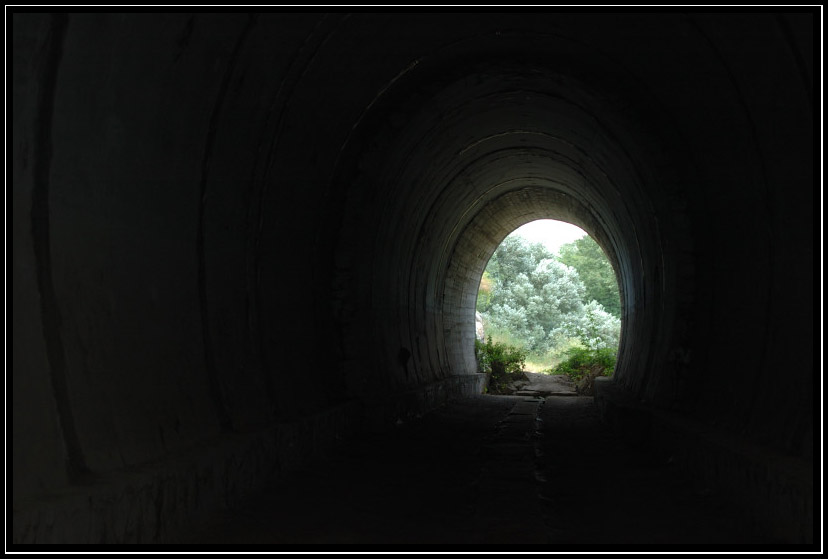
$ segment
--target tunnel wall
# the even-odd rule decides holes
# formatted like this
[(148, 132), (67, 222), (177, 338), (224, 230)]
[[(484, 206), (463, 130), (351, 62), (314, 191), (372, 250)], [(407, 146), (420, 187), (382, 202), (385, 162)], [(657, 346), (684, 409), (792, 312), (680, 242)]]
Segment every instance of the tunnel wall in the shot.
[[(164, 530), (135, 530), (141, 518), (174, 518), (215, 507), (357, 431), (360, 425), (393, 424), (452, 398), (481, 390), (470, 354), (472, 299), (484, 264), (504, 235), (535, 216), (567, 218), (593, 233), (614, 262), (623, 298), (624, 335), (615, 383), (634, 399), (761, 445), (769, 452), (807, 461), (813, 457), (813, 234), (814, 230), (812, 16), (805, 14), (14, 14), (12, 19), (13, 383), (14, 541), (41, 541), (74, 532), (83, 540), (159, 540)], [(75, 514), (91, 484), (120, 492), (140, 469), (144, 503), (117, 530), (99, 519), (112, 504)], [(47, 494), (80, 500), (59, 515), (43, 512)], [(181, 489), (196, 473), (193, 491), (203, 498), (182, 497)], [(166, 509), (159, 508), (161, 479), (169, 479)], [(179, 456), (207, 456), (181, 470)], [(87, 528), (68, 530), (71, 516)]]

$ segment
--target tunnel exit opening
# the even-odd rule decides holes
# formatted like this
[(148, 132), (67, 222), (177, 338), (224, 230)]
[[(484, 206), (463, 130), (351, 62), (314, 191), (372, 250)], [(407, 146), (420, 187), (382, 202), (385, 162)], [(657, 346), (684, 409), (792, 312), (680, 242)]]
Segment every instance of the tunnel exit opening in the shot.
[(487, 393), (510, 394), (533, 382), (538, 374), (555, 375), (574, 384), (579, 392), (590, 393), (595, 376), (611, 376), (614, 371), (621, 333), (621, 301), (614, 268), (601, 247), (586, 231), (568, 222), (541, 218), (514, 229), (494, 250), (480, 278), (475, 306), (474, 348), (478, 371), (487, 374)]
[[(626, 337), (623, 333), (628, 324), (630, 295), (628, 287), (629, 261), (625, 244), (610, 227), (595, 203), (586, 204), (580, 193), (565, 191), (549, 181), (539, 181), (531, 185), (512, 187), (483, 205), (460, 232), (448, 259), (442, 297), (442, 319), (446, 364), (454, 374), (486, 373), (489, 381), (492, 375), (490, 353), (503, 354), (510, 345), (525, 348), (520, 369), (528, 369), (525, 374), (566, 379), (566, 375), (551, 375), (553, 369), (571, 357), (583, 363), (599, 359), (605, 366), (588, 368), (594, 374), (611, 370), (617, 380), (623, 377), (627, 367)], [(551, 250), (541, 244), (518, 240), (511, 234), (523, 226), (550, 220), (564, 223), (579, 232)], [(616, 314), (612, 314), (590, 291), (590, 297), (574, 263), (586, 272), (599, 256), (605, 285), (611, 286), (614, 295), (607, 304)], [(604, 342), (598, 334), (604, 321), (614, 326)], [(481, 315), (485, 339), (481, 340), (476, 331), (478, 311)], [(490, 293), (480, 293), (481, 284), (489, 285)], [(577, 381), (583, 368), (570, 371)], [(571, 244), (561, 255), (561, 246)]]

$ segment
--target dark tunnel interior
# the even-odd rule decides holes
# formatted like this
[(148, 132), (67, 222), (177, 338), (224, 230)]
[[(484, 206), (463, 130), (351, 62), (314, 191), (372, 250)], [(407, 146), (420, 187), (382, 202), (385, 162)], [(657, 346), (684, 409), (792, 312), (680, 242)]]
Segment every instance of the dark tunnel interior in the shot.
[(729, 495), (781, 543), (813, 544), (814, 452), (821, 457), (821, 428), (815, 429), (814, 403), (821, 391), (821, 363), (814, 363), (814, 228), (821, 187), (815, 174), (814, 41), (815, 13), (590, 12), (504, 13), (9, 13), (7, 146), (13, 207), (12, 375), (7, 375), (14, 521), (7, 542), (26, 543), (163, 543), (186, 522), (209, 515), (366, 433), (388, 433), (452, 402), (479, 396), (485, 386), (473, 353), (475, 301), (483, 269), (500, 242), (517, 227), (537, 219), (561, 219), (583, 228), (600, 244), (614, 267), (621, 294), (623, 332), (615, 375), (596, 385), (593, 404), (607, 429), (670, 452), (684, 470)]

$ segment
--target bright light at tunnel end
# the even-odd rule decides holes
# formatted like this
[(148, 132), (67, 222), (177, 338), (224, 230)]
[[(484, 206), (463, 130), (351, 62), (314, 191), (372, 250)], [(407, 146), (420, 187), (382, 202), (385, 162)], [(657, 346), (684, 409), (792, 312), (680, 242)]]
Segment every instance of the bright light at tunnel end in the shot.
[(543, 219), (530, 222), (516, 229), (510, 235), (520, 236), (533, 243), (541, 243), (549, 249), (553, 253), (557, 254), (561, 246), (574, 241), (587, 235), (587, 232), (576, 226), (566, 222), (548, 219)]

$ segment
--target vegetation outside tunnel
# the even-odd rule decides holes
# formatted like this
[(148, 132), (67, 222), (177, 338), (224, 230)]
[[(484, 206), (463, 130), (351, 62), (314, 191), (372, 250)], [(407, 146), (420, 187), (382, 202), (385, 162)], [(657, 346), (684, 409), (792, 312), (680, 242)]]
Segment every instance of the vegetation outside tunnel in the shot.
[(612, 372), (620, 336), (620, 299), (613, 269), (600, 247), (587, 235), (561, 246), (556, 254), (543, 244), (530, 242), (521, 236), (519, 229), (504, 240), (490, 259), (480, 283), (477, 304), (485, 333), (491, 339), (485, 344), (478, 330), (477, 354), (485, 356), (481, 364), (486, 371), (492, 370), (486, 355), (486, 347), (511, 346), (522, 351), (528, 370), (569, 374), (575, 381), (585, 374), (583, 366), (592, 362), (606, 375)]

